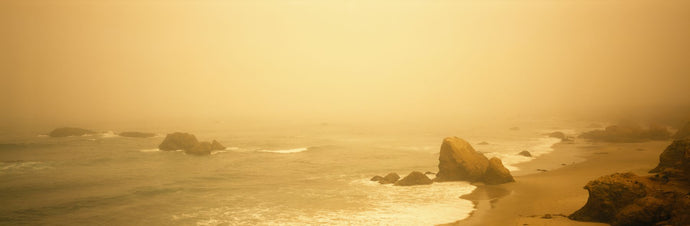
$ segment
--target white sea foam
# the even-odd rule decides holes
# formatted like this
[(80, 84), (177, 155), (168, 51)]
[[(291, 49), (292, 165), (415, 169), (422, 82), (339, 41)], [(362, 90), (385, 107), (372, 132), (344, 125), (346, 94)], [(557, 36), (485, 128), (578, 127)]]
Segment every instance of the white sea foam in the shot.
[(139, 151), (142, 152), (146, 152), (144, 153), (153, 152), (158, 152), (161, 150), (159, 149), (155, 148), (157, 149), (143, 149)]
[[(367, 179), (357, 179), (349, 183), (349, 188), (342, 188), (351, 192), (354, 197), (359, 197), (352, 202), (363, 202), (359, 208), (340, 208), (309, 210), (309, 208), (293, 208), (288, 206), (261, 204), (248, 208), (234, 205), (230, 203), (223, 207), (204, 209), (193, 212), (176, 214), (172, 216), (172, 220), (183, 222), (194, 220), (197, 225), (216, 225), (220, 224), (241, 225), (384, 225), (431, 225), (454, 222), (469, 217), (474, 210), (474, 204), (470, 201), (458, 198), (460, 196), (471, 193), (476, 187), (466, 182), (448, 182), (417, 186), (403, 186), (381, 185), (376, 182), (372, 182)], [(329, 199), (329, 195), (318, 192), (313, 194), (309, 191), (302, 191), (299, 195), (315, 198), (320, 194)]]
[(239, 150), (239, 147), (226, 147), (225, 150), (230, 151)]
[(278, 153), (284, 154), (291, 153), (295, 153), (307, 151), (309, 149), (306, 147), (302, 148), (287, 149), (281, 150), (259, 150), (258, 152)]
[(119, 135), (118, 135), (112, 131), (109, 131), (99, 134), (102, 138), (108, 138), (119, 137)]
[[(561, 140), (557, 138), (546, 137), (538, 138), (525, 142), (521, 142), (497, 143), (492, 149), (494, 150), (484, 153), (487, 158), (497, 157), (502, 160), (505, 167), (511, 171), (516, 171), (521, 170), (514, 165), (520, 163), (530, 161), (542, 155), (553, 151), (552, 145), (560, 142)], [(532, 157), (527, 157), (516, 154), (524, 150), (529, 151)]]

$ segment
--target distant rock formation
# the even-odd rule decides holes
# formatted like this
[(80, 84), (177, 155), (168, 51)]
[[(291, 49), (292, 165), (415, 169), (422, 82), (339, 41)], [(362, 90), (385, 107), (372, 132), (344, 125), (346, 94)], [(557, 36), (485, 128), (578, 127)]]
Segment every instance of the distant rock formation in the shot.
[(379, 180), (379, 183), (382, 184), (392, 184), (397, 182), (400, 178), (400, 176), (396, 173), (390, 173), (388, 174)]
[(142, 138), (147, 138), (154, 137), (155, 135), (154, 133), (138, 132), (122, 132), (117, 135), (124, 137)]
[(479, 143), (476, 144), (479, 145), (489, 145), (489, 143), (485, 141), (483, 141)]
[(675, 139), (677, 139), (690, 138), (690, 122), (687, 122), (683, 127), (679, 129), (673, 137)]
[(670, 137), (670, 133), (666, 127), (658, 125), (651, 125), (646, 128), (634, 123), (629, 122), (625, 122), (620, 124), (606, 127), (604, 130), (594, 130), (583, 133), (578, 137), (594, 141), (613, 142), (639, 142), (651, 140), (665, 140)]
[(163, 142), (159, 145), (159, 149), (164, 151), (185, 150), (190, 150), (199, 144), (199, 142), (195, 136), (191, 134), (187, 133), (176, 132), (171, 134), (167, 134)]
[(446, 137), (443, 141), (440, 152), (439, 159), (439, 171), (435, 180), (440, 181), (456, 181), (461, 180), (473, 182), (481, 181), (490, 184), (497, 184), (510, 182), (514, 181), (510, 173), (502, 164), (500, 159), (494, 158), (490, 161), (482, 154), (474, 150), (472, 146), (466, 141), (457, 137)]
[(417, 171), (413, 171), (405, 177), (395, 183), (394, 185), (399, 186), (403, 186), (422, 185), (426, 185), (431, 184), (434, 182), (432, 180), (428, 178), (425, 174), (422, 173)]
[(601, 177), (588, 183), (585, 187), (589, 193), (589, 198), (584, 207), (569, 216), (570, 219), (582, 221), (590, 221), (608, 223), (615, 226), (622, 225), (690, 225), (690, 186), (688, 185), (690, 173), (690, 139), (675, 140), (662, 154), (659, 165), (651, 171), (660, 173), (653, 176), (640, 176), (630, 173), (619, 173)]
[(48, 134), (51, 137), (60, 137), (77, 136), (81, 136), (86, 135), (95, 134), (96, 132), (89, 130), (80, 128), (70, 127), (64, 127), (60, 128), (57, 128), (52, 131)]
[(189, 133), (185, 133), (175, 132), (177, 133), (168, 134), (163, 141), (159, 146), (159, 149), (165, 151), (184, 150), (186, 154), (197, 155), (206, 155), (210, 154), (214, 150), (223, 150), (226, 148), (218, 142), (214, 140), (213, 143), (204, 141), (205, 142), (199, 142), (195, 136)]
[(566, 135), (562, 132), (558, 131), (550, 133), (549, 132), (548, 136), (554, 138), (558, 138), (562, 140), (563, 140), (567, 139)]
[(525, 151), (521, 151), (521, 152), (517, 154), (519, 155), (527, 157), (532, 157), (531, 153), (529, 151), (523, 150)]
[(213, 140), (211, 144), (211, 149), (214, 150), (224, 150), (227, 148), (218, 142), (219, 141)]

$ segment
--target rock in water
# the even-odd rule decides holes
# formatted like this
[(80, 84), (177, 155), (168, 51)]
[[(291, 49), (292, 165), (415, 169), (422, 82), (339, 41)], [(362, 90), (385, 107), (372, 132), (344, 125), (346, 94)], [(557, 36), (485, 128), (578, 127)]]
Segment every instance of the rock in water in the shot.
[(687, 122), (682, 128), (677, 131), (673, 138), (676, 139), (690, 138), (690, 122)]
[(421, 185), (425, 185), (432, 184), (433, 183), (431, 179), (429, 179), (426, 175), (422, 173), (417, 171), (413, 171), (405, 177), (395, 183), (394, 185), (399, 186), (404, 186)]
[(500, 159), (494, 157), (489, 160), (489, 165), (484, 175), (483, 181), (487, 184), (493, 185), (494, 184), (501, 184), (503, 183), (514, 182), (514, 179), (507, 168), (505, 168)]
[(478, 145), (489, 145), (489, 143), (485, 141), (478, 143)]
[(59, 137), (78, 136), (93, 134), (97, 133), (93, 131), (80, 128), (68, 127), (63, 127), (61, 128), (57, 128), (50, 132), (49, 135), (51, 137)]
[(177, 133), (168, 134), (160, 145), (159, 144), (159, 149), (165, 151), (183, 150), (187, 151), (190, 150), (199, 144), (198, 140), (194, 135), (187, 133), (175, 132)]
[(124, 137), (142, 138), (147, 138), (155, 136), (155, 134), (154, 133), (136, 132), (122, 132), (117, 135)]
[(379, 181), (383, 179), (383, 177), (377, 175), (377, 176), (372, 177), (370, 180), (371, 181)]
[(519, 155), (527, 157), (532, 157), (531, 153), (528, 151), (525, 150), (517, 154)]
[(208, 155), (211, 153), (212, 149), (212, 144), (209, 142), (199, 142), (197, 145), (190, 149), (185, 149), (185, 153), (187, 154), (196, 155)]
[(439, 158), (439, 171), (436, 178), (440, 181), (455, 181), (459, 180), (474, 181), (480, 181), (488, 166), (488, 159), (480, 153), (479, 153), (466, 141), (457, 137), (449, 137), (444, 139), (441, 148)]
[(461, 180), (473, 182), (502, 183), (513, 181), (509, 171), (503, 166), (500, 160), (493, 160), (491, 171), (487, 173), (491, 162), (482, 154), (474, 150), (470, 144), (461, 138), (455, 137), (449, 137), (444, 139), (441, 148), (439, 158), (439, 171), (435, 180), (440, 181), (456, 181)]
[(555, 132), (549, 133), (548, 135), (549, 137), (558, 138), (565, 141), (566, 137), (564, 133), (559, 131), (557, 131)]
[(379, 180), (379, 183), (382, 184), (392, 184), (396, 182), (400, 179), (400, 176), (396, 173), (390, 173), (386, 175), (386, 176)]
[(227, 148), (218, 142), (219, 141), (213, 140), (211, 144), (211, 149), (214, 150), (224, 150)]

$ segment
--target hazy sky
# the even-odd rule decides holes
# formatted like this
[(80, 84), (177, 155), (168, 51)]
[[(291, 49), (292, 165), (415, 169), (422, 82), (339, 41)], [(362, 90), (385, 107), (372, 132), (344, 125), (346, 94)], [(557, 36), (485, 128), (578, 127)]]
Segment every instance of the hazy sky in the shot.
[(690, 1), (625, 1), (555, 0), (551, 1), (385, 0), (347, 0), (147, 1), (0, 0), (0, 91), (2, 123), (25, 123), (39, 121), (72, 123), (82, 120), (145, 120), (153, 118), (195, 118), (329, 120), (446, 118), (590, 109), (594, 111), (626, 105), (690, 104)]

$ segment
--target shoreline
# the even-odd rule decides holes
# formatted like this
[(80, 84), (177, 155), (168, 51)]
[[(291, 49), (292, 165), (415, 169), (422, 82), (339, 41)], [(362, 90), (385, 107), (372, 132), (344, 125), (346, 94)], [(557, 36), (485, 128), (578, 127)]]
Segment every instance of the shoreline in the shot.
[[(477, 188), (471, 193), (460, 198), (472, 201), (475, 205), (475, 210), (467, 218), (454, 222), (450, 222), (442, 225), (609, 225), (600, 223), (572, 221), (566, 217), (585, 205), (588, 198), (588, 193), (583, 187), (588, 182), (602, 176), (618, 172), (632, 172), (639, 175), (644, 175), (658, 164), (660, 154), (672, 141), (655, 141), (639, 143), (591, 143), (578, 140), (574, 142), (563, 142), (552, 145), (553, 151), (528, 162), (516, 164), (521, 170), (514, 173), (516, 182), (498, 185), (488, 185), (476, 184)], [(537, 171), (543, 168), (547, 171)]]

